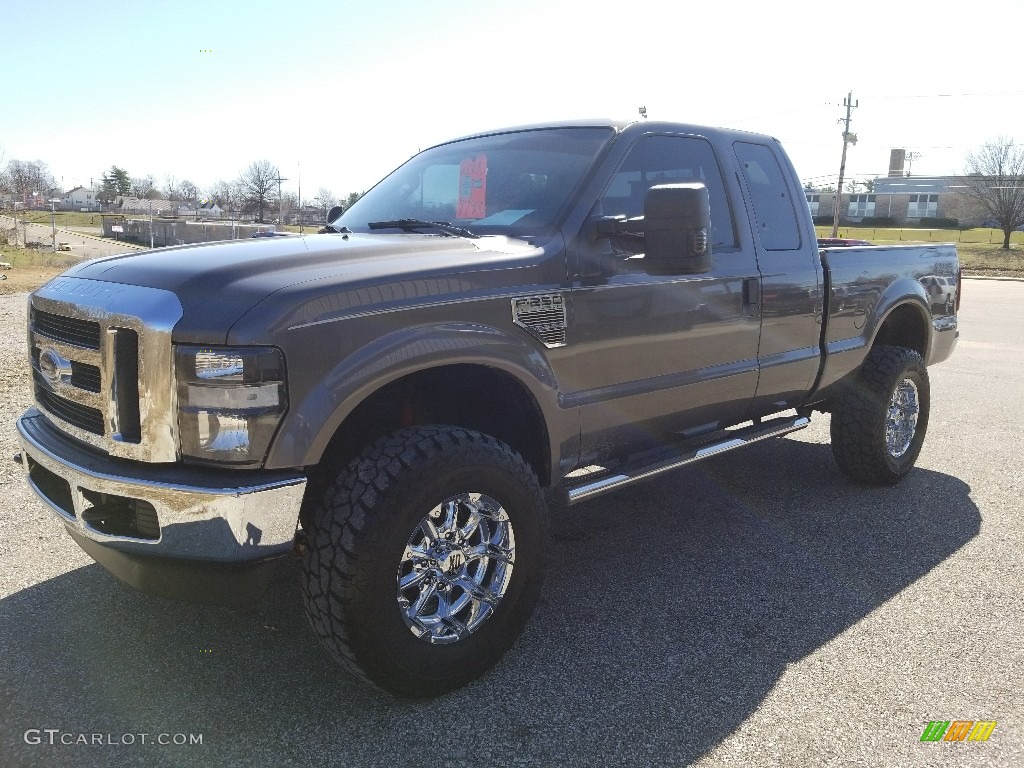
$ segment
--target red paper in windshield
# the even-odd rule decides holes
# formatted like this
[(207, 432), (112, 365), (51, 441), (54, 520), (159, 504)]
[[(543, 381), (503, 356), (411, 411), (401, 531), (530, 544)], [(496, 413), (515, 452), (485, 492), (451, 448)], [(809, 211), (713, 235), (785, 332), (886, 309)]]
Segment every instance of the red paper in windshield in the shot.
[(487, 160), (486, 155), (480, 155), (464, 159), (460, 165), (459, 195), (456, 213), (456, 217), (460, 219), (480, 219), (486, 215), (486, 188)]

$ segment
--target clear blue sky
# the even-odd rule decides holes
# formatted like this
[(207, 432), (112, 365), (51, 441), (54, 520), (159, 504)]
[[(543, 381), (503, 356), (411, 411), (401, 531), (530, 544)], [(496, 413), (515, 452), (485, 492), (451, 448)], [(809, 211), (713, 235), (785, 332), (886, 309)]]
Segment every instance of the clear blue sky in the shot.
[(4, 39), (0, 99), (0, 150), (7, 159), (43, 160), (64, 187), (88, 183), (116, 163), (135, 176), (153, 175), (161, 186), (167, 174), (206, 187), (221, 179), (232, 181), (247, 164), (264, 158), (278, 165), (292, 192), (301, 171), (304, 199), (323, 186), (340, 195), (364, 189), (420, 148), (476, 130), (566, 117), (634, 117), (643, 104), (651, 117), (772, 133), (784, 142), (803, 178), (833, 183), (838, 172), (843, 98), (851, 88), (860, 103), (851, 128), (860, 138), (849, 154), (847, 177), (884, 175), (892, 146), (920, 152), (914, 175), (958, 173), (967, 151), (1000, 134), (1024, 141), (1024, 70), (1019, 49), (1024, 7), (1018, 0), (976, 0), (970, 3), (842, 2), (528, 0), (378, 0), (373, 3), (317, 0), (172, 0), (165, 2), (50, 0), (44, 4), (7, 1), (0, 13)]

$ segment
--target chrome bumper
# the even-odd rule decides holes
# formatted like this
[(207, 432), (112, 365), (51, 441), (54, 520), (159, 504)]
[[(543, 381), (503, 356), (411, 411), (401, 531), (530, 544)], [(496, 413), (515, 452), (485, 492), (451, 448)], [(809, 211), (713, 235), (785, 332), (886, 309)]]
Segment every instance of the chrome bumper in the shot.
[[(306, 478), (298, 473), (276, 471), (255, 473), (185, 466), (180, 464), (151, 464), (104, 456), (72, 442), (51, 426), (38, 410), (31, 408), (17, 421), (23, 464), (30, 486), (66, 525), (75, 540), (114, 575), (143, 590), (170, 597), (207, 602), (239, 602), (188, 594), (191, 589), (206, 589), (218, 577), (215, 565), (227, 566), (229, 572), (237, 575), (244, 566), (261, 564), (288, 554), (293, 545)], [(162, 574), (154, 581), (145, 571)]]

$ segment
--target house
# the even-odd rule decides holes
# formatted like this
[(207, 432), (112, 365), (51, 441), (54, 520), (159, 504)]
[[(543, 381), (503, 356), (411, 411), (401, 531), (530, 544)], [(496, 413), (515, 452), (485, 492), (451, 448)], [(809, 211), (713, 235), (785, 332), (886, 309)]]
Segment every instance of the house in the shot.
[(197, 209), (199, 218), (220, 218), (223, 213), (223, 209), (215, 202), (206, 200), (200, 203)]
[(96, 191), (90, 188), (86, 188), (81, 186), (78, 186), (64, 193), (60, 205), (61, 210), (69, 210), (98, 211), (101, 207), (100, 203), (96, 196)]
[(121, 214), (137, 214), (160, 217), (173, 217), (177, 215), (177, 211), (180, 204), (176, 202), (165, 200), (156, 200), (125, 196), (118, 201)]
[(192, 218), (197, 220), (204, 219), (220, 219), (223, 213), (223, 209), (215, 202), (207, 201), (201, 201), (194, 206), (187, 204), (183, 204), (178, 210), (178, 215), (185, 218)]

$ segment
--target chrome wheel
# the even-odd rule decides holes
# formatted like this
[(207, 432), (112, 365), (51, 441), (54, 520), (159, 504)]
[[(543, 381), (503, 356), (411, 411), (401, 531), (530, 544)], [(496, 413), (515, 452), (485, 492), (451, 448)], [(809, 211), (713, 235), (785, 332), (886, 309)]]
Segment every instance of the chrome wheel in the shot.
[(499, 502), (482, 493), (465, 493), (451, 497), (435, 507), (423, 518), (407, 541), (397, 575), (397, 601), (404, 621), (414, 635), (433, 644), (455, 643), (477, 630), (491, 615), (506, 593), (511, 577), (515, 560), (515, 536), (507, 513)]
[(890, 401), (886, 417), (886, 443), (889, 454), (895, 459), (904, 455), (910, 447), (915, 436), (920, 408), (918, 389), (915, 383), (909, 378), (904, 378), (895, 388)]

